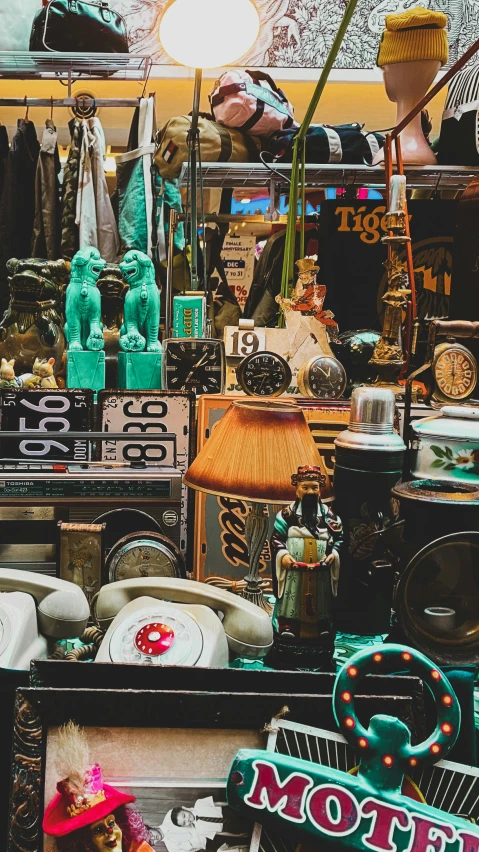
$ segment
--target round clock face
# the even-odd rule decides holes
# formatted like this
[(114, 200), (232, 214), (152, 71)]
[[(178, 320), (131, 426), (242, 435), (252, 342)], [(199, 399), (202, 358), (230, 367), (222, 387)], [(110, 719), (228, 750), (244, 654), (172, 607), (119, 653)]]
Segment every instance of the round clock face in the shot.
[(109, 582), (131, 579), (153, 577), (179, 577), (184, 576), (181, 556), (172, 542), (160, 535), (152, 533), (143, 532), (129, 535), (120, 540), (109, 553), (106, 564)]
[(237, 370), (237, 377), (240, 384), (245, 393), (251, 396), (278, 396), (287, 390), (291, 382), (292, 376), (290, 367), (284, 359), (273, 353), (263, 352), (249, 355), (242, 361)]
[(304, 370), (302, 383), (307, 394), (318, 399), (336, 399), (342, 396), (345, 390), (347, 383), (347, 377), (343, 366), (336, 358), (328, 356), (318, 356), (305, 365)]
[(165, 341), (163, 365), (164, 375), (164, 386), (169, 390), (180, 392), (193, 391), (197, 394), (210, 393), (222, 393), (224, 382), (224, 345), (220, 340), (194, 338), (182, 339), (178, 338)]
[(452, 400), (459, 400), (469, 397), (474, 390), (477, 379), (477, 365), (471, 353), (466, 348), (451, 346), (439, 354), (434, 366), (434, 374), (437, 387), (442, 396)]

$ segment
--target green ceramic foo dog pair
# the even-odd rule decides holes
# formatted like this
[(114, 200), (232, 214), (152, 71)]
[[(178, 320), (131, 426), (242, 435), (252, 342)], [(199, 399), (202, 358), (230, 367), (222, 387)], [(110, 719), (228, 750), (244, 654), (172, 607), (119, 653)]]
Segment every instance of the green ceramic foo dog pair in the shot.
[[(97, 248), (89, 247), (78, 252), (72, 260), (70, 282), (67, 289), (65, 310), (66, 320), (64, 329), (69, 352), (81, 351), (98, 352), (104, 349), (103, 326), (101, 320), (101, 296), (98, 286), (98, 280), (106, 264)], [(129, 287), (125, 297), (124, 312), (124, 324), (121, 330), (120, 346), (123, 351), (129, 353), (144, 352), (157, 353), (162, 351), (158, 336), (160, 317), (160, 295), (156, 283), (153, 263), (147, 255), (139, 251), (128, 251), (120, 265), (120, 270)]]

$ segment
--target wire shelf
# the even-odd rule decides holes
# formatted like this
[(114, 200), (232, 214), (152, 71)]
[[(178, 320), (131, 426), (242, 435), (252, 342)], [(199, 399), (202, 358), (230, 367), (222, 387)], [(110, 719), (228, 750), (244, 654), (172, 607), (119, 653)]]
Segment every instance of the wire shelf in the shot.
[(82, 79), (100, 79), (111, 78), (135, 81), (147, 79), (152, 63), (151, 57), (137, 54), (109, 54), (96, 53), (90, 54), (15, 52), (8, 52), (0, 51), (0, 79), (66, 79), (71, 80), (78, 75)]
[[(291, 164), (274, 164), (275, 173), (260, 163), (210, 163), (202, 165), (203, 180), (205, 187), (216, 187), (233, 188), (270, 186), (272, 180), (279, 189), (287, 189), (291, 172)], [(310, 187), (339, 187), (364, 186), (381, 189), (385, 188), (385, 172), (382, 166), (373, 167), (348, 165), (342, 166), (332, 164), (310, 165), (306, 166), (306, 185)], [(418, 189), (425, 188), (434, 190), (445, 189), (460, 191), (465, 189), (473, 178), (479, 174), (479, 169), (471, 167), (436, 166), (406, 166), (404, 170), (407, 180), (408, 189)], [(181, 175), (181, 184), (186, 185), (187, 164), (183, 164)]]

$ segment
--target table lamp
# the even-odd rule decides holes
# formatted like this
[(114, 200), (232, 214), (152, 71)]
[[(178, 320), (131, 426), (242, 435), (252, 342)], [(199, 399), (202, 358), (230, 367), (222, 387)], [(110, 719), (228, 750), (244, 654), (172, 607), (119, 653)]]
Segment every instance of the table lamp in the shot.
[(264, 609), (270, 609), (263, 596), (259, 571), (259, 562), (268, 531), (269, 521), (265, 504), (291, 503), (296, 497), (290, 478), (302, 464), (319, 466), (327, 481), (320, 495), (323, 501), (333, 498), (329, 478), (301, 408), (294, 401), (235, 400), (213, 430), (210, 437), (184, 476), (184, 481), (189, 487), (218, 496), (233, 497), (253, 503), (246, 520), (245, 536), (249, 554), (249, 571), (245, 578), (246, 586), (241, 595)]
[(198, 210), (197, 201), (197, 174), (200, 145), (198, 124), (202, 76), (202, 69), (226, 66), (236, 61), (252, 47), (259, 33), (259, 14), (252, 0), (172, 0), (162, 15), (159, 31), (160, 41), (165, 51), (176, 62), (196, 69), (192, 116), (189, 138), (189, 156), (191, 191), (191, 290), (198, 290), (197, 241)]

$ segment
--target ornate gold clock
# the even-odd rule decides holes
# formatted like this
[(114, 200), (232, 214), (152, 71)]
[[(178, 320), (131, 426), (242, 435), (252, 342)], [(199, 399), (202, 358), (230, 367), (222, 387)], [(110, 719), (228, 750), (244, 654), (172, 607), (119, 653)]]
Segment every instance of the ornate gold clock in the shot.
[(435, 347), (432, 369), (435, 383), (434, 398), (440, 402), (461, 402), (467, 399), (473, 394), (478, 376), (478, 366), (476, 360), (467, 348), (457, 343), (445, 342)]

